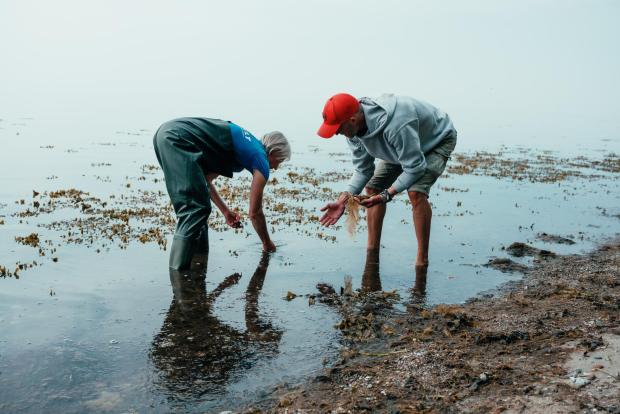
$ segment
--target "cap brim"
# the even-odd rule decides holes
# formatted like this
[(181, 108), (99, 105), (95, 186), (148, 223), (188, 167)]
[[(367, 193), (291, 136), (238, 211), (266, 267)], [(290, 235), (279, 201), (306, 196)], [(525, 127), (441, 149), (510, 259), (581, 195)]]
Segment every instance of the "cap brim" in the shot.
[(323, 138), (329, 138), (333, 137), (335, 133), (336, 133), (340, 126), (339, 124), (332, 125), (332, 124), (323, 123), (317, 132), (318, 135)]

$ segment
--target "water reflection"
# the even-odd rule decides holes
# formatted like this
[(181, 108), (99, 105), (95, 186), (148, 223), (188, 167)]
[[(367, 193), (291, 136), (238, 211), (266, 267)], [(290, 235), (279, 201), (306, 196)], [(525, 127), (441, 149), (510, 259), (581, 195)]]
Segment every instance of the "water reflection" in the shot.
[[(382, 287), (380, 275), (380, 258), (379, 249), (368, 249), (366, 253), (366, 259), (362, 277), (361, 290), (365, 292), (381, 291)], [(428, 266), (415, 266), (415, 279), (414, 284), (411, 290), (412, 302), (419, 304), (423, 304), (426, 300), (426, 287)]]
[(415, 265), (415, 282), (411, 294), (412, 298), (412, 302), (418, 304), (424, 304), (426, 301), (426, 289), (427, 277), (428, 265)]
[(150, 357), (157, 374), (156, 383), (171, 393), (175, 400), (202, 397), (208, 400), (214, 399), (225, 390), (225, 386), (242, 376), (244, 372), (261, 359), (270, 358), (277, 354), (282, 332), (260, 317), (259, 313), (258, 298), (264, 282), (269, 263), (269, 255), (263, 255), (248, 285), (245, 296), (245, 331), (231, 327), (213, 315), (213, 306), (218, 297), (227, 289), (239, 282), (241, 275), (237, 273), (228, 276), (211, 292), (206, 291), (207, 254), (202, 257), (195, 257), (189, 270), (181, 271), (170, 269), (170, 278), (174, 296), (160, 332), (154, 337)]

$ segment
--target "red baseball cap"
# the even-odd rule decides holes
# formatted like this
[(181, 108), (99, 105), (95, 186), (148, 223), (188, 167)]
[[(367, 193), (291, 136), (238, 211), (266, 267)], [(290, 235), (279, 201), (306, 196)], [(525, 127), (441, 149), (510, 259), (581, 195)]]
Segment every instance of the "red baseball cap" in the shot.
[(337, 131), (342, 123), (355, 114), (359, 109), (360, 104), (354, 96), (344, 93), (333, 95), (326, 103), (322, 114), (324, 121), (317, 132), (318, 135), (323, 138), (331, 138)]

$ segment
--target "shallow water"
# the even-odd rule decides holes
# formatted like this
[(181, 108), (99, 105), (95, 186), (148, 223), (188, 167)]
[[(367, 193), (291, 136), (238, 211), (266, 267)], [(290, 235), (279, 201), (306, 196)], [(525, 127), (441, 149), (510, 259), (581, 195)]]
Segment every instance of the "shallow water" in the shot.
[[(441, 178), (430, 197), (434, 207), (429, 271), (423, 296), (413, 295), (415, 248), (410, 208), (402, 196), (390, 205), (384, 226), (379, 274), (363, 274), (366, 267), (364, 228), (351, 240), (344, 226), (326, 230), (311, 222), (274, 224), (278, 252), (266, 259), (260, 254), (260, 244), (247, 221), (243, 232), (212, 231), (210, 255), (190, 272), (171, 274), (167, 267), (167, 253), (154, 242), (142, 243), (132, 240), (125, 244), (101, 240), (91, 243), (66, 244), (61, 236), (72, 228), (37, 226), (77, 216), (75, 210), (61, 207), (49, 215), (15, 217), (33, 201), (32, 193), (75, 188), (107, 200), (130, 199), (140, 191), (166, 191), (158, 171), (146, 175), (142, 166), (156, 164), (148, 128), (129, 131), (102, 131), (95, 137), (73, 131), (72, 139), (63, 138), (61, 131), (35, 119), (3, 119), (0, 139), (14, 142), (3, 154), (4, 171), (0, 180), (0, 264), (12, 269), (15, 263), (37, 261), (38, 265), (0, 281), (0, 412), (71, 412), (102, 411), (197, 412), (229, 408), (264, 398), (276, 384), (300, 382), (335, 356), (340, 338), (334, 327), (340, 316), (322, 304), (309, 305), (306, 295), (316, 293), (316, 284), (323, 281), (339, 289), (346, 274), (352, 277), (354, 290), (364, 285), (399, 291), (403, 310), (409, 301), (457, 303), (519, 277), (482, 266), (493, 256), (507, 257), (501, 249), (516, 240), (564, 254), (590, 251), (599, 241), (620, 232), (619, 183), (616, 174), (608, 173), (599, 178), (570, 177), (561, 182), (539, 183), (486, 176), (450, 174)], [(289, 172), (312, 166), (319, 177), (324, 172), (346, 172), (350, 169), (343, 141), (324, 145), (297, 145), (293, 164), (273, 173), (284, 188)], [(14, 238), (35, 232), (54, 243), (56, 251), (40, 258), (35, 248), (16, 243)], [(595, 159), (620, 150), (618, 140), (595, 141), (585, 152), (560, 154), (564, 158), (585, 155)], [(540, 232), (570, 236), (577, 243), (571, 246), (543, 243), (535, 237)], [(306, 200), (301, 203), (316, 214), (323, 200)], [(507, 155), (532, 157), (518, 148), (507, 149)], [(340, 192), (342, 182), (320, 184)], [(290, 291), (302, 296), (288, 302), (282, 298)], [(284, 214), (271, 209), (267, 219)], [(170, 242), (170, 228), (162, 226)], [(335, 241), (316, 237), (319, 232)], [(468, 149), (465, 143), (457, 151)]]

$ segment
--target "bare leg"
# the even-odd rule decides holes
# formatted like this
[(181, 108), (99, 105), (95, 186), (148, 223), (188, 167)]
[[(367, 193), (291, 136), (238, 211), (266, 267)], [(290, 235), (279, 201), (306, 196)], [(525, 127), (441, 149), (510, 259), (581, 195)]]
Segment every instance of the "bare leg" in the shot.
[(432, 214), (432, 210), (426, 194), (412, 191), (407, 193), (413, 206), (413, 218), (415, 231), (418, 247), (416, 262), (416, 266), (428, 266), (428, 253)]
[[(386, 210), (386, 204), (378, 204), (366, 210), (367, 216), (368, 234), (367, 249), (379, 249), (383, 222)], [(369, 195), (373, 195), (379, 193), (379, 190), (367, 187), (365, 192)]]

